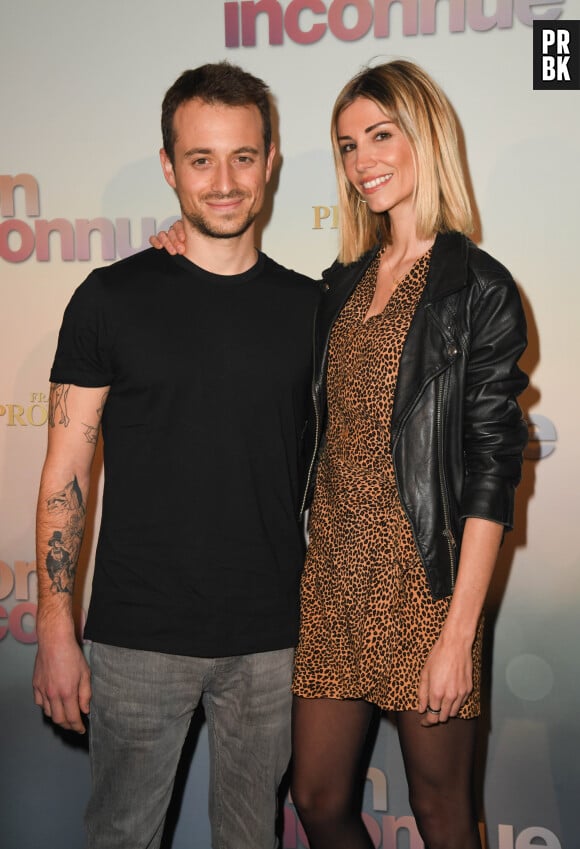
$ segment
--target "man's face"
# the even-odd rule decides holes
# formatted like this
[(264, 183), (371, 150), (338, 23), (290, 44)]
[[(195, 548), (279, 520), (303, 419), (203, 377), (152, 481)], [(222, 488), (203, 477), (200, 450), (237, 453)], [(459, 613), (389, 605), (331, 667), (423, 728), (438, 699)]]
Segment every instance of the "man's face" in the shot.
[(195, 98), (177, 108), (174, 118), (175, 141), (173, 165), (164, 150), (161, 151), (161, 162), (167, 182), (176, 190), (184, 219), (200, 234), (213, 238), (233, 238), (241, 235), (250, 227), (263, 205), (265, 188), (271, 174), (274, 151), (273, 145), (267, 155), (264, 149), (262, 118), (256, 105), (233, 107), (220, 104), (208, 104)]

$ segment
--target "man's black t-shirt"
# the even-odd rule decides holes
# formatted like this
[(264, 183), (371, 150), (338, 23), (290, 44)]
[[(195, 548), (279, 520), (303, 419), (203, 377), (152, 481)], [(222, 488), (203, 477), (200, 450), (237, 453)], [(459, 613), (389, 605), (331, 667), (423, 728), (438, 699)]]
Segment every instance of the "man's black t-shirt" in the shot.
[(304, 555), (303, 534), (297, 517), (302, 464), (301, 441), (309, 406), (313, 317), (318, 295), (312, 280), (285, 269), (260, 253), (256, 265), (241, 275), (221, 276), (204, 271), (185, 259), (151, 249), (91, 274), (72, 296), (63, 321), (50, 381), (88, 387), (111, 386), (102, 418), (105, 458), (105, 486), (91, 602), (85, 632), (87, 639), (125, 647), (205, 657), (241, 654), (286, 648), (297, 641), (299, 577)]

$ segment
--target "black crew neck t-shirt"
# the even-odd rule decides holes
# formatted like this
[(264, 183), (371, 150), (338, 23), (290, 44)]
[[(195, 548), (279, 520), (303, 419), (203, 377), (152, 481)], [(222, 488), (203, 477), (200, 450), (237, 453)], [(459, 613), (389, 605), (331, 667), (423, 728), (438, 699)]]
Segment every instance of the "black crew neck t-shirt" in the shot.
[(222, 276), (206, 272), (186, 259), (150, 249), (92, 273), (72, 296), (63, 320), (50, 381), (88, 387), (111, 386), (102, 418), (105, 474), (102, 516), (85, 637), (118, 646), (194, 656), (215, 657), (281, 649), (297, 643), (299, 580), (304, 555), (304, 537), (298, 517), (302, 469), (301, 440), (309, 410), (313, 318), (319, 292), (312, 280), (284, 268), (260, 252), (254, 267), (241, 275)]

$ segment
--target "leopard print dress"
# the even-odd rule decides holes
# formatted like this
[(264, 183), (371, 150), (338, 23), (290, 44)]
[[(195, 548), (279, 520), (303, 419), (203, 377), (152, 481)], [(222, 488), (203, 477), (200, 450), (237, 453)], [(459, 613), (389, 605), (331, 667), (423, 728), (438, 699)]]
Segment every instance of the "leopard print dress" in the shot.
[[(390, 424), (400, 355), (413, 316), (425, 284), (431, 251), (419, 259), (398, 285), (382, 313), (365, 320), (374, 292), (380, 258), (372, 263), (342, 311), (332, 331), (328, 359), (328, 426), (326, 442), (321, 455), (309, 529), (310, 541), (301, 587), (301, 631), (296, 655), (293, 693), (308, 698), (364, 699), (386, 710), (399, 711), (417, 709), (417, 692), (421, 671), (447, 617), (450, 599), (432, 600), (425, 572), (415, 546), (412, 529), (399, 500), (390, 446)], [(459, 715), (466, 718), (478, 715), (481, 659), (481, 626), (473, 648), (474, 690)]]

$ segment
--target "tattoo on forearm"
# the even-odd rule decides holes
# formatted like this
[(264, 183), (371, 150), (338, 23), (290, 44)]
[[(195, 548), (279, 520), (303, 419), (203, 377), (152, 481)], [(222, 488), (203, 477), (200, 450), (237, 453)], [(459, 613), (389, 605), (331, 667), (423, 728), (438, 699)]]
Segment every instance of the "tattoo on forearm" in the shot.
[(87, 424), (83, 422), (83, 425), (85, 429), (84, 434), (87, 442), (96, 444), (98, 437), (100, 428), (100, 422), (108, 394), (108, 389), (102, 396), (99, 408), (97, 410), (98, 421), (99, 423), (95, 426)]
[(52, 384), (49, 397), (49, 403), (48, 422), (50, 427), (55, 427), (57, 413), (60, 417), (57, 422), (67, 427), (70, 421), (67, 409), (67, 398), (70, 387), (70, 384)]
[(51, 592), (56, 593), (72, 593), (84, 526), (85, 508), (81, 491), (76, 476), (64, 489), (49, 496), (47, 500), (47, 510), (52, 516), (57, 517), (64, 522), (60, 529), (54, 530), (48, 542), (49, 548), (46, 557), (46, 569), (51, 582)]
[(83, 423), (83, 427), (85, 428), (84, 433), (85, 438), (88, 443), (96, 444), (98, 439), (99, 431), (99, 427), (92, 426), (85, 423)]

